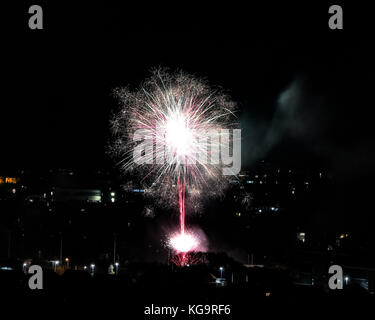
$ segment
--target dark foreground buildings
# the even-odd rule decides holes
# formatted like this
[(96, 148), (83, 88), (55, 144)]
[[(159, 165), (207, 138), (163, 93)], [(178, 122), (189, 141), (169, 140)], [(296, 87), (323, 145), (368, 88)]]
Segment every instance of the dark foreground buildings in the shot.
[[(10, 286), (18, 282), (18, 288), (12, 288), (27, 300), (27, 268), (33, 264), (42, 265), (46, 273), (46, 287), (55, 299), (45, 293), (44, 299), (58, 303), (58, 298), (73, 304), (80, 298), (87, 303), (97, 299), (103, 302), (108, 300), (119, 301), (123, 289), (134, 298), (143, 295), (143, 303), (155, 301), (158, 291), (160, 301), (182, 303), (197, 298), (214, 302), (226, 300), (243, 309), (243, 300), (249, 296), (262, 305), (267, 305), (270, 301), (305, 302), (310, 298), (336, 302), (337, 296), (328, 289), (328, 267), (333, 264), (341, 264), (345, 273), (345, 291), (348, 296), (362, 296), (369, 300), (374, 289), (375, 265), (371, 235), (361, 235), (360, 231), (337, 219), (333, 197), (335, 179), (326, 170), (298, 170), (273, 166), (262, 162), (251, 171), (243, 172), (232, 181), (224, 197), (204, 200), (201, 208), (188, 218), (188, 226), (199, 226), (207, 240), (206, 252), (197, 254), (196, 265), (180, 269), (169, 262), (171, 251), (165, 246), (165, 234), (174, 228), (177, 217), (174, 209), (158, 204), (148, 196), (148, 191), (129, 177), (125, 187), (116, 173), (103, 171), (49, 170), (45, 172), (4, 172), (0, 177), (0, 255), (1, 279), (7, 279)], [(68, 286), (80, 289), (72, 293)], [(106, 294), (106, 288), (114, 293)], [(174, 292), (179, 292), (177, 299)]]

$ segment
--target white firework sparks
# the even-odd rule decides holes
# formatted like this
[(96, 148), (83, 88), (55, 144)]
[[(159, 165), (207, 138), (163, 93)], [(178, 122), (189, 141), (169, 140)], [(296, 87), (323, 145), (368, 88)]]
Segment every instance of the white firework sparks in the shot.
[[(138, 171), (142, 177), (142, 181), (151, 192), (150, 188), (155, 185), (158, 195), (167, 199), (171, 185), (176, 184), (179, 177), (184, 179), (187, 190), (194, 188), (193, 196), (202, 195), (195, 190), (205, 187), (206, 194), (211, 192), (218, 193), (224, 187), (226, 178), (221, 172), (222, 164), (214, 156), (213, 150), (227, 148), (220, 136), (222, 128), (233, 128), (237, 125), (231, 121), (236, 106), (227, 96), (218, 90), (212, 90), (207, 83), (194, 77), (181, 72), (174, 74), (169, 74), (164, 70), (158, 69), (153, 72), (152, 77), (143, 84), (139, 90), (133, 92), (128, 89), (120, 89), (116, 91), (121, 103), (121, 111), (113, 118), (112, 127), (115, 137), (115, 141), (112, 151), (121, 158), (121, 166), (124, 171)], [(138, 141), (134, 142), (136, 132), (142, 132), (152, 139), (151, 152), (134, 154)], [(215, 139), (207, 138), (207, 132), (217, 132), (219, 136)], [(207, 157), (200, 157), (206, 153)]]

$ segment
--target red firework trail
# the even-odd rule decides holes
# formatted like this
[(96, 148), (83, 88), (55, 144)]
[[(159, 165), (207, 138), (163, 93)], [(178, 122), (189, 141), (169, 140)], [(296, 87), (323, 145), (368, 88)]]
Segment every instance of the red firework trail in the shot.
[[(178, 178), (178, 188), (179, 208), (179, 214), (180, 230), (180, 234), (183, 236), (185, 233), (185, 181), (183, 177), (181, 180), (179, 176)], [(179, 263), (182, 267), (183, 266), (187, 264), (187, 260), (186, 258), (187, 252), (182, 252), (180, 253), (179, 254)]]
[(179, 218), (179, 232), (171, 237), (170, 242), (172, 247), (176, 253), (176, 256), (172, 260), (175, 264), (180, 266), (184, 266), (189, 263), (190, 259), (193, 262), (189, 257), (198, 249), (199, 243), (199, 239), (192, 233), (187, 231), (186, 227), (185, 218), (185, 203), (186, 185), (185, 181), (186, 169), (185, 169), (182, 174), (178, 176), (177, 180), (178, 190)]
[(185, 183), (184, 179), (182, 179), (178, 178), (178, 187), (179, 207), (179, 216), (180, 228), (180, 232), (183, 236), (185, 232)]

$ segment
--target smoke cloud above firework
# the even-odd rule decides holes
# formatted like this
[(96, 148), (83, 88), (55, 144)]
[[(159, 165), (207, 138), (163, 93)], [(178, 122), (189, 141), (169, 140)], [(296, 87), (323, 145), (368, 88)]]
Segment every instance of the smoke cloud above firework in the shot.
[(115, 137), (112, 152), (119, 157), (122, 170), (139, 174), (146, 193), (169, 202), (178, 195), (179, 221), (179, 232), (170, 237), (169, 244), (177, 253), (181, 253), (180, 264), (186, 262), (186, 253), (199, 249), (199, 239), (187, 231), (185, 225), (185, 198), (193, 202), (202, 195), (204, 189), (205, 195), (220, 194), (227, 184), (227, 177), (239, 173), (241, 164), (241, 139), (240, 131), (232, 121), (234, 117), (235, 105), (221, 90), (211, 89), (207, 82), (182, 72), (170, 73), (163, 69), (157, 69), (152, 72), (151, 77), (142, 84), (138, 90), (132, 91), (126, 88), (116, 90), (116, 94), (120, 101), (121, 111), (113, 117), (112, 128)]

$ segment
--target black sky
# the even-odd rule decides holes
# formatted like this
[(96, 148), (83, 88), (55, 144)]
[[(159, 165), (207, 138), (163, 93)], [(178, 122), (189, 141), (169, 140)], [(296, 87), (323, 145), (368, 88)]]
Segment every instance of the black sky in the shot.
[(344, 30), (328, 30), (328, 8), (330, 3), (320, 4), (265, 6), (204, 8), (191, 5), (159, 10), (142, 5), (135, 7), (124, 5), (79, 5), (55, 1), (41, 2), (44, 12), (44, 30), (32, 31), (28, 29), (28, 3), (20, 4), (8, 10), (5, 19), (7, 27), (3, 39), (1, 117), (0, 141), (2, 153), (0, 165), (2, 171), (24, 168), (68, 167), (81, 168), (106, 166), (111, 164), (104, 152), (109, 136), (108, 119), (117, 105), (110, 92), (115, 88), (128, 85), (134, 88), (145, 78), (152, 67), (159, 66), (182, 69), (208, 79), (213, 85), (222, 86), (240, 105), (239, 117), (243, 128), (243, 156), (244, 168), (263, 157), (293, 165), (327, 166), (342, 176), (373, 173), (372, 93), (373, 69), (371, 13), (359, 5), (344, 3)]

